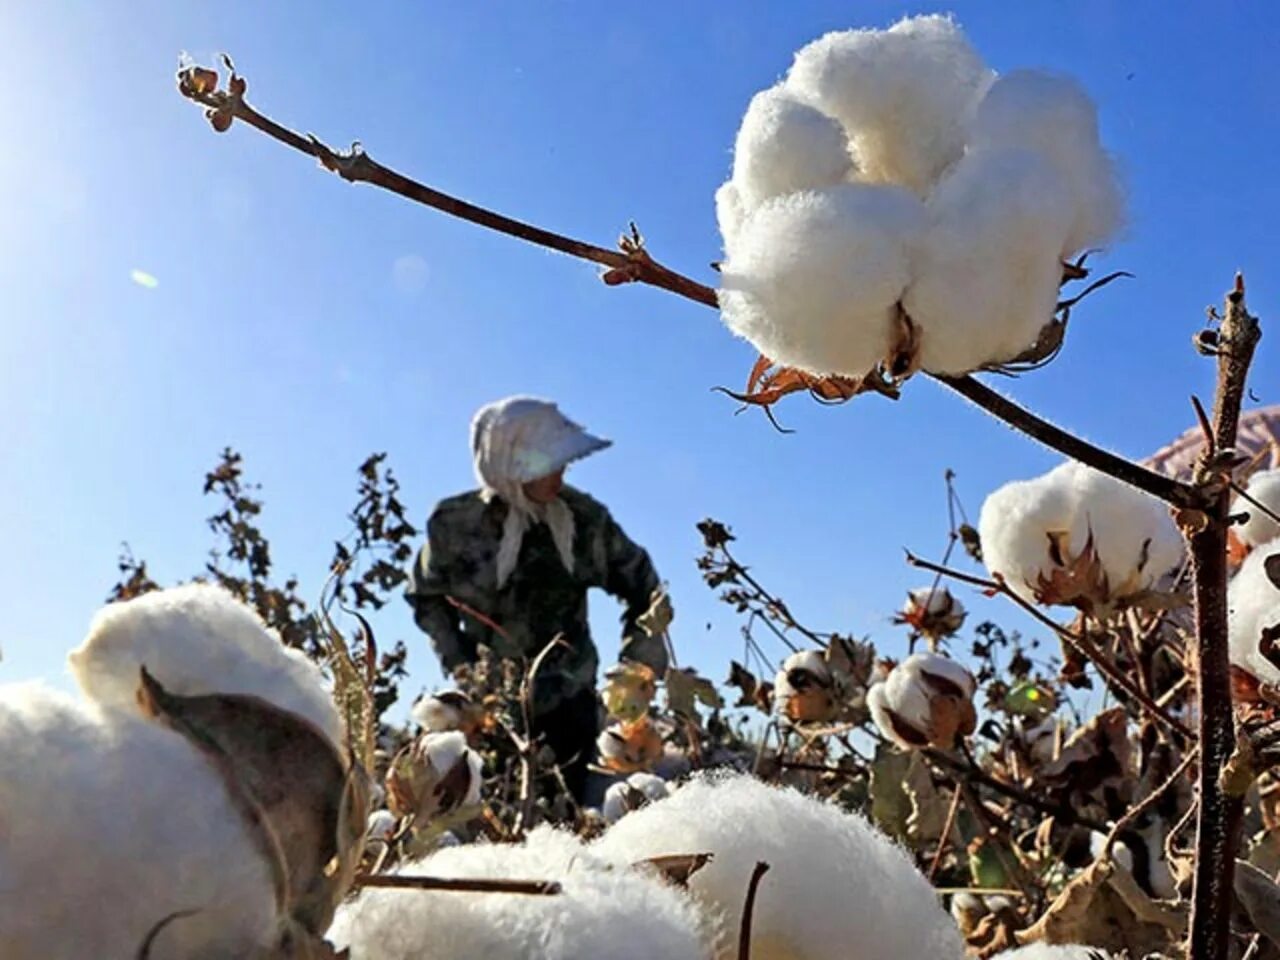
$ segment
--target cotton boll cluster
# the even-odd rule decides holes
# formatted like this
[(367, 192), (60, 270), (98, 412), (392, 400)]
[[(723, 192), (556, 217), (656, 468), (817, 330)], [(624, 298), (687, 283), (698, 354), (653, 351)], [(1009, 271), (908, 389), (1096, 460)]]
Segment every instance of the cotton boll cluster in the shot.
[(173, 921), (156, 937), (152, 957), (245, 956), (273, 942), (277, 929), (273, 876), (255, 838), (213, 766), (180, 735), (130, 713), (81, 702), (34, 684), (0, 688), (0, 812), (6, 827), (0, 831), (0, 919), (5, 956), (79, 960), (90, 946), (95, 957), (134, 957), (153, 927), (177, 911), (199, 911)]
[[(1252, 548), (1280, 537), (1280, 523), (1243, 497), (1237, 497), (1231, 508), (1232, 514), (1247, 513), (1249, 517), (1246, 523), (1229, 528), (1235, 537), (1247, 547)], [(1245, 488), (1247, 494), (1273, 513), (1280, 515), (1280, 470), (1269, 470), (1254, 474), (1249, 480)]]
[(454, 731), (460, 731), (468, 737), (480, 726), (481, 711), (468, 695), (458, 690), (445, 690), (421, 698), (412, 706), (411, 715), (424, 731), (436, 733)]
[(318, 668), (300, 652), (286, 648), (275, 634), (267, 630), (253, 611), (219, 587), (197, 583), (149, 593), (126, 603), (109, 604), (96, 616), (83, 643), (68, 656), (69, 665), (85, 695), (98, 703), (128, 710), (137, 709), (136, 693), (142, 665), (170, 693), (182, 696), (216, 693), (257, 696), (314, 724), (336, 747), (344, 744), (343, 725)]
[(885, 680), (873, 686), (867, 694), (867, 703), (876, 725), (885, 736), (907, 749), (930, 746), (951, 749), (959, 739), (971, 734), (976, 726), (976, 713), (972, 698), (976, 690), (976, 680), (963, 666), (947, 657), (935, 654), (914, 654), (893, 668)]
[(1260, 545), (1252, 551), (1230, 583), (1228, 591), (1229, 625), (1229, 640), (1231, 661), (1262, 681), (1271, 684), (1280, 684), (1280, 669), (1263, 655), (1261, 646), (1265, 632), (1280, 625), (1280, 589), (1273, 584), (1266, 570), (1266, 563), (1269, 558), (1280, 553), (1280, 538)]
[(369, 889), (341, 908), (329, 933), (338, 948), (350, 947), (352, 957), (361, 960), (429, 960), (479, 956), (492, 960), (522, 960), (532, 957), (560, 960), (595, 957), (619, 960), (708, 960), (708, 933), (695, 906), (675, 888), (648, 872), (602, 857), (570, 835), (540, 827), (521, 845), (472, 844), (443, 850), (399, 869), (401, 875), (558, 881), (563, 892), (551, 897)]
[(627, 863), (662, 855), (712, 853), (713, 859), (689, 878), (689, 891), (710, 915), (719, 918), (716, 958), (728, 960), (737, 956), (737, 940), (746, 888), (756, 862), (765, 860), (771, 867), (759, 886), (753, 914), (752, 960), (881, 960), (886, 957), (960, 958), (964, 949), (953, 921), (937, 903), (936, 894), (905, 853), (863, 819), (812, 797), (741, 776), (694, 779), (667, 798), (623, 818), (592, 846), (606, 858)]
[(634, 773), (625, 780), (613, 783), (606, 789), (602, 806), (602, 813), (606, 823), (613, 824), (629, 813), (639, 809), (651, 802), (662, 799), (671, 794), (666, 781), (655, 775), (643, 773)]
[(909, 591), (907, 600), (899, 614), (895, 618), (895, 622), (909, 625), (914, 632), (935, 642), (955, 634), (964, 623), (966, 611), (962, 603), (944, 586), (936, 584)]
[(1136, 602), (1183, 559), (1183, 541), (1166, 507), (1156, 499), (1079, 463), (1067, 462), (1036, 479), (1011, 482), (988, 496), (981, 511), (979, 528), (984, 564), (1013, 590), (1043, 603), (1074, 606), (1102, 620), (1115, 610)]
[(746, 111), (735, 144), (732, 178), (716, 192), (717, 218), (725, 244), (720, 303), (724, 322), (774, 363), (815, 374), (862, 378), (883, 369), (895, 381), (921, 368), (938, 374), (957, 374), (1026, 358), (1055, 314), (1066, 258), (1110, 239), (1123, 222), (1123, 201), (1113, 162), (1101, 145), (1095, 106), (1074, 80), (1022, 69), (997, 80), (953, 21), (941, 15), (905, 19), (889, 29), (831, 32), (800, 50), (784, 82), (757, 94)]
[(482, 761), (479, 755), (468, 747), (465, 735), (458, 730), (440, 733), (424, 733), (402, 749), (391, 762), (386, 779), (388, 801), (392, 811), (399, 816), (414, 815), (417, 822), (424, 824), (433, 819), (472, 811), (479, 806), (482, 781)]

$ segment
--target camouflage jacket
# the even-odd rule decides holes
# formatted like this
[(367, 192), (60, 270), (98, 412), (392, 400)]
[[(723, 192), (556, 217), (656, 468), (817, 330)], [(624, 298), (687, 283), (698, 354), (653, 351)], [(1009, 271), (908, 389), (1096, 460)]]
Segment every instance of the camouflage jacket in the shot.
[[(587, 589), (598, 586), (624, 602), (621, 657), (646, 663), (663, 675), (668, 660), (662, 638), (650, 638), (636, 623), (646, 611), (659, 580), (647, 552), (630, 540), (601, 503), (567, 485), (560, 496), (574, 513), (574, 572), (565, 570), (546, 524), (535, 523), (526, 530), (516, 567), (501, 590), (496, 586), (496, 559), (508, 506), (496, 497), (485, 503), (477, 490), (440, 501), (427, 523), (427, 540), (411, 570), (406, 593), (419, 627), (427, 633), (446, 672), (477, 658), (477, 645), (485, 645), (502, 657), (532, 659), (556, 634), (562, 634), (569, 647), (554, 649), (540, 666), (534, 698), (535, 713), (546, 713), (564, 699), (595, 685), (599, 657), (590, 635), (587, 613)], [(482, 614), (502, 629), (502, 634), (450, 602), (449, 597)]]

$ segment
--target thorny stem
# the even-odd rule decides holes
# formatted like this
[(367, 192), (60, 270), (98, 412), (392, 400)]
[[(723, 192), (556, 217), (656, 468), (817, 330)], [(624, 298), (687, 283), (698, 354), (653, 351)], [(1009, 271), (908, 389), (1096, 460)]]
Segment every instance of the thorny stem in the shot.
[[(239, 96), (224, 92), (193, 93), (183, 90), (190, 99), (212, 109), (229, 109), (235, 117), (282, 143), (319, 160), (324, 167), (347, 180), (375, 185), (411, 200), (492, 230), (610, 268), (601, 277), (609, 285), (633, 282), (656, 286), (703, 305), (718, 308), (717, 291), (661, 265), (649, 255), (636, 231), (623, 239), (621, 251), (609, 250), (519, 221), (428, 187), (372, 160), (358, 145), (347, 153), (336, 152), (313, 136), (303, 136), (264, 116)], [(1189, 508), (1200, 504), (1192, 487), (1161, 475), (1093, 445), (1049, 423), (969, 376), (957, 377), (929, 375), (972, 401), (991, 415), (1041, 443), (1172, 504)]]
[(1187, 741), (1193, 740), (1193, 734), (1184, 724), (1172, 717), (1154, 701), (1131, 679), (1115, 666), (1087, 636), (1075, 633), (1055, 621), (1013, 590), (1002, 580), (982, 578), (951, 569), (919, 558), (907, 551), (907, 561), (910, 565), (946, 576), (1007, 597), (1040, 622), (1051, 629), (1089, 659), (1108, 682), (1131, 697), (1155, 720)]
[(1243, 279), (1237, 274), (1235, 288), (1227, 296), (1218, 338), (1217, 379), (1211, 440), (1195, 465), (1195, 483), (1207, 503), (1199, 529), (1192, 525), (1188, 537), (1194, 567), (1198, 679), (1198, 728), (1201, 759), (1198, 780), (1199, 803), (1190, 931), (1186, 956), (1191, 960), (1222, 960), (1228, 956), (1234, 867), (1243, 812), (1243, 798), (1227, 795), (1220, 776), (1232, 753), (1235, 741), (1227, 632), (1227, 532), (1230, 503), (1230, 464), (1223, 460), (1235, 446), (1248, 369), (1261, 334), (1257, 321), (1245, 308)]
[(749, 881), (740, 927), (738, 949), (738, 960), (750, 960), (751, 952), (751, 932), (755, 901), (759, 885), (765, 873), (770, 869), (770, 865), (762, 860), (756, 863)]

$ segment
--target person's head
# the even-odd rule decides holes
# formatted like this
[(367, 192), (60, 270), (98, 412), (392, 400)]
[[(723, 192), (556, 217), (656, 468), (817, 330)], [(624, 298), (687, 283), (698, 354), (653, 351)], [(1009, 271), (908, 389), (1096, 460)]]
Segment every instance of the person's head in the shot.
[(565, 468), (571, 463), (608, 446), (610, 442), (593, 436), (561, 414), (553, 402), (527, 397), (513, 397), (481, 407), (472, 422), (471, 443), (476, 474), (484, 489), (509, 501), (525, 499), (534, 504), (546, 504), (556, 500), (562, 489)]
[(525, 495), (532, 503), (543, 504), (552, 502), (559, 496), (564, 484), (565, 467), (552, 473), (525, 483), (523, 489)]

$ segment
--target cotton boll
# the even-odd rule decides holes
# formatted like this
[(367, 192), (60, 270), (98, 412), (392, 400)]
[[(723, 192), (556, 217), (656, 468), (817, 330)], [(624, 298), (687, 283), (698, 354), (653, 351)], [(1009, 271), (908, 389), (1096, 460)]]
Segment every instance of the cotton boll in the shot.
[(959, 27), (947, 16), (933, 15), (904, 19), (887, 30), (857, 30), (829, 33), (798, 51), (785, 86), (841, 122), (853, 146), (864, 180), (902, 185), (924, 197), (941, 173), (962, 154), (966, 122), (993, 77)]
[(343, 725), (318, 668), (299, 651), (286, 648), (253, 611), (222, 588), (204, 584), (188, 584), (106, 606), (95, 616), (85, 641), (68, 655), (69, 665), (85, 695), (103, 705), (135, 710), (140, 668), (144, 666), (172, 694), (187, 696), (213, 693), (254, 695), (310, 721), (336, 745), (344, 743)]
[(602, 807), (602, 815), (608, 824), (615, 823), (627, 814), (644, 806), (651, 802), (668, 796), (670, 792), (665, 781), (660, 777), (641, 772), (633, 774), (626, 779), (612, 784), (606, 789)]
[(990, 364), (1011, 361), (1033, 345), (1044, 327), (1053, 320), (1063, 273), (1062, 258), (1074, 214), (1073, 199), (1046, 160), (1031, 151), (996, 149), (968, 153), (938, 186), (928, 203), (928, 228), (921, 243), (913, 280), (902, 303), (921, 333), (919, 366), (932, 373), (960, 375)]
[(732, 181), (727, 181), (718, 188), (715, 195), (716, 218), (726, 254), (731, 256), (746, 216), (746, 212), (737, 187)]
[(907, 600), (899, 614), (894, 618), (895, 622), (909, 625), (913, 630), (935, 641), (954, 635), (962, 626), (967, 615), (963, 604), (944, 586), (937, 584), (909, 591)]
[(1110, 955), (1105, 951), (1093, 947), (1078, 945), (1052, 945), (1040, 942), (994, 955), (993, 960), (1109, 960)]
[(613, 723), (606, 727), (597, 738), (597, 747), (602, 765), (614, 772), (626, 774), (650, 770), (664, 757), (664, 748), (661, 736), (646, 715), (632, 723)]
[(1266, 562), (1271, 556), (1280, 554), (1280, 538), (1260, 545), (1253, 550), (1230, 583), (1228, 591), (1230, 656), (1233, 663), (1243, 668), (1265, 683), (1280, 684), (1280, 669), (1270, 663), (1258, 649), (1264, 630), (1280, 625), (1280, 592), (1267, 575)]
[(468, 747), (465, 736), (459, 730), (440, 733), (425, 733), (401, 750), (391, 763), (386, 779), (388, 798), (393, 812), (400, 816), (415, 814), (419, 823), (427, 823), (432, 817), (444, 816), (476, 807), (481, 803), (482, 761), (479, 755)]
[(758, 860), (772, 866), (760, 884), (753, 914), (752, 960), (881, 960), (892, 957), (961, 958), (964, 950), (955, 924), (939, 905), (936, 894), (905, 853), (861, 817), (792, 790), (773, 787), (747, 776), (695, 778), (668, 797), (622, 819), (593, 844), (593, 848), (614, 861), (633, 862), (660, 855), (712, 853), (713, 859), (689, 878), (689, 891), (706, 910), (721, 918), (716, 957), (727, 960), (737, 957), (737, 938), (748, 881)]
[[(1280, 524), (1252, 503), (1238, 496), (1231, 507), (1231, 513), (1249, 513), (1249, 518), (1244, 524), (1230, 528), (1237, 538), (1247, 546), (1253, 547), (1280, 537)], [(1280, 516), (1280, 470), (1269, 470), (1254, 474), (1249, 480), (1245, 489), (1251, 498), (1259, 502), (1272, 512)]]
[(923, 208), (919, 201), (900, 188), (849, 185), (817, 191), (806, 191), (769, 199), (750, 216), (721, 270), (722, 288), (719, 295), (722, 317), (729, 328), (775, 362), (820, 374), (867, 375), (896, 351), (896, 305), (910, 279), (910, 260), (923, 223)]
[(473, 844), (442, 850), (398, 870), (403, 875), (559, 881), (563, 892), (554, 896), (539, 896), (369, 889), (342, 907), (328, 936), (339, 948), (350, 946), (352, 957), (361, 960), (447, 960), (471, 956), (495, 960), (607, 958), (614, 960), (707, 960), (707, 934), (695, 906), (676, 889), (660, 881), (652, 873), (602, 859), (570, 835), (544, 828), (534, 831), (522, 845)]
[(935, 654), (914, 654), (893, 668), (885, 680), (868, 690), (867, 704), (878, 727), (885, 736), (907, 749), (930, 745), (946, 749), (954, 747), (958, 739), (972, 733), (976, 725), (976, 714), (972, 699), (976, 689), (976, 680), (963, 666), (947, 657)]
[(795, 723), (826, 722), (834, 718), (837, 708), (833, 676), (822, 653), (810, 650), (793, 653), (783, 662), (775, 678), (774, 693), (774, 705), (778, 712)]
[(970, 137), (970, 149), (1003, 148), (1033, 149), (1046, 158), (1073, 196), (1075, 213), (1066, 241), (1066, 254), (1109, 241), (1124, 221), (1124, 199), (1111, 159), (1100, 146), (1096, 108), (1086, 92), (1071, 78), (1034, 70), (1016, 70), (996, 80), (976, 110)]
[(772, 197), (807, 189), (834, 186), (850, 179), (854, 171), (847, 138), (839, 123), (814, 107), (802, 102), (784, 87), (776, 86), (756, 94), (748, 107), (736, 138), (732, 179), (744, 208), (749, 212)]
[(398, 822), (397, 818), (388, 810), (383, 809), (374, 811), (367, 817), (366, 835), (369, 840), (388, 840), (395, 832)]
[(425, 730), (431, 732), (460, 731), (468, 735), (475, 731), (479, 725), (481, 711), (465, 693), (457, 690), (445, 690), (421, 698), (414, 705), (411, 711), (412, 718)]
[(200, 911), (174, 920), (156, 936), (151, 956), (156, 960), (250, 956), (276, 939), (277, 923), (272, 873), (215, 768), (180, 735), (125, 712), (83, 703), (36, 684), (0, 688), (0, 920), (4, 956), (78, 960), (86, 956), (133, 958), (153, 926), (177, 911)]

